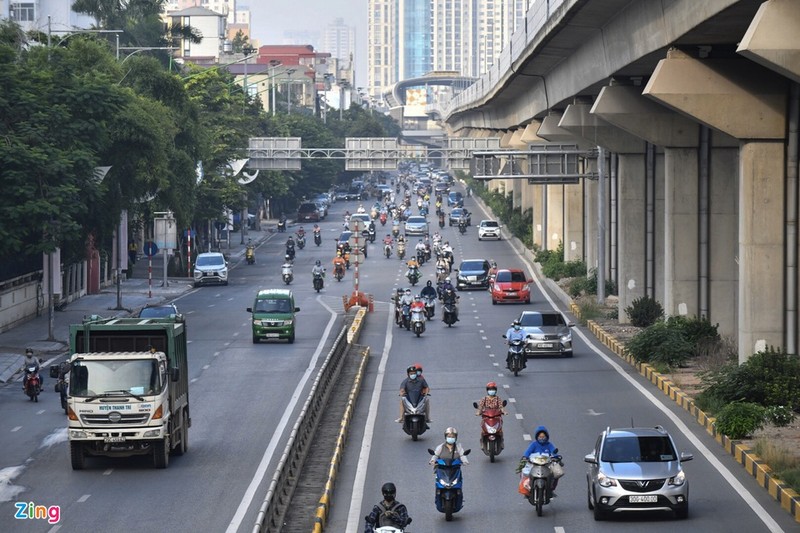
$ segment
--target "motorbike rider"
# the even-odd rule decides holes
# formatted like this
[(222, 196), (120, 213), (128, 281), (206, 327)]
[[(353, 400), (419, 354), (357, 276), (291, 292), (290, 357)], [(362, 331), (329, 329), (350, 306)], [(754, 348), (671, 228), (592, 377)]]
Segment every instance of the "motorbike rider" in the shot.
[[(459, 314), (457, 305), (459, 298), (452, 286), (453, 285), (447, 285), (449, 278), (445, 282), (446, 285), (443, 287), (442, 298), (443, 305), (453, 305), (455, 312), (455, 321), (458, 322), (459, 321), (458, 314)], [(443, 314), (443, 320), (444, 318), (444, 312)]]
[(342, 256), (342, 251), (337, 249), (337, 255), (333, 258), (332, 263), (334, 267), (334, 272), (340, 270), (343, 274), (346, 266), (345, 260)]
[(294, 240), (290, 235), (286, 242), (286, 253), (289, 257), (293, 259), (295, 254), (294, 247), (295, 249), (295, 242)]
[(384, 250), (386, 246), (390, 246), (390, 250), (393, 247), (394, 241), (391, 235), (392, 234), (386, 234), (386, 235), (383, 240)]
[(486, 384), (486, 396), (481, 399), (478, 403), (478, 408), (476, 412), (476, 416), (480, 416), (484, 410), (491, 409), (496, 409), (501, 411), (504, 416), (508, 414), (506, 410), (503, 406), (502, 399), (497, 394), (497, 384), (492, 381)]
[(396, 500), (396, 488), (394, 483), (389, 482), (382, 485), (381, 491), (384, 499), (374, 506), (370, 514), (365, 517), (365, 526), (364, 533), (372, 533), (376, 527), (391, 526), (400, 529), (404, 528), (413, 521), (408, 515), (406, 506)]
[[(526, 340), (526, 335), (524, 331), (522, 331), (521, 326), (519, 320), (515, 320), (512, 324), (512, 326), (507, 330), (506, 334), (507, 344), (510, 345), (513, 340)], [(509, 354), (507, 354), (506, 363), (508, 369), (510, 366), (510, 361), (511, 357), (509, 352)], [(523, 368), (526, 368), (526, 359), (527, 358), (523, 357)]]
[(423, 256), (426, 256), (426, 247), (422, 239), (419, 239), (418, 243), (415, 246), (415, 254), (419, 254), (420, 250), (422, 252)]
[(417, 311), (421, 312), (424, 318), (425, 308), (424, 303), (419, 295), (414, 297), (410, 307), (411, 312)]
[(32, 348), (26, 348), (24, 360), (21, 369), (24, 373), (22, 388), (25, 390), (30, 374), (26, 371), (29, 366), (35, 366), (35, 372), (39, 374), (39, 381), (41, 389), (44, 389), (44, 378), (40, 368), (40, 362), (34, 355)]
[(418, 277), (419, 273), (419, 264), (415, 256), (412, 256), (407, 262), (407, 266), (408, 270), (405, 277), (409, 277), (414, 272)]
[(321, 262), (320, 260), (316, 260), (311, 272), (313, 277), (319, 276), (324, 277), (326, 270), (321, 266)]
[(430, 298), (436, 299), (437, 293), (435, 287), (433, 287), (431, 280), (428, 280), (425, 287), (423, 287), (420, 293), (420, 296), (425, 299)]
[[(410, 365), (407, 369), (407, 378), (401, 383), (399, 393), (401, 397), (400, 406), (400, 415), (396, 422), (403, 423), (405, 411), (403, 403), (402, 397), (408, 397), (409, 401), (418, 403), (421, 399), (429, 393), (429, 388), (427, 383), (424, 378), (417, 378), (417, 368)], [(428, 414), (426, 411), (426, 424), (432, 421), (428, 418)]]
[[(557, 455), (555, 446), (549, 439), (549, 432), (545, 426), (541, 425), (536, 428), (535, 434), (535, 438), (528, 447), (523, 455), (522, 459), (527, 461), (528, 457), (532, 454), (547, 454), (553, 456)], [(555, 492), (558, 482), (558, 478), (554, 478), (551, 489), (552, 497), (556, 496)]]
[(445, 442), (437, 446), (434, 451), (434, 455), (430, 459), (429, 464), (435, 465), (437, 460), (444, 455), (449, 458), (455, 459), (457, 458), (461, 460), (462, 464), (468, 465), (469, 461), (464, 453), (464, 449), (458, 441), (458, 430), (454, 427), (448, 427), (444, 432)]
[(359, 204), (359, 205), (357, 209), (357, 213), (365, 213), (366, 211), (364, 207), (363, 208), (363, 204)]
[(303, 227), (301, 225), (296, 232), (298, 239), (304, 238), (305, 236), (305, 232)]

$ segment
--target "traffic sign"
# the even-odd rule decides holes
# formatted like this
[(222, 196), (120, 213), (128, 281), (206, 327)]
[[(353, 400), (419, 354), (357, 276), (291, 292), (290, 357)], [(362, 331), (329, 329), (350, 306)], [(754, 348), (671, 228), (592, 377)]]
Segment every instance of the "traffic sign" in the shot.
[(147, 241), (144, 245), (144, 249), (143, 249), (145, 256), (149, 257), (153, 257), (158, 253), (159, 249), (157, 245), (152, 241)]

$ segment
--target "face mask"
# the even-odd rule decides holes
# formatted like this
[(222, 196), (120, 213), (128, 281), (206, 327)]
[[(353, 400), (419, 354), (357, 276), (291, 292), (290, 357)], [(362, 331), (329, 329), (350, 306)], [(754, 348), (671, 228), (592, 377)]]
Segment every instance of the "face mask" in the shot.
[(456, 442), (456, 438), (454, 437), (447, 437), (446, 440), (447, 444), (451, 444), (451, 445), (455, 443)]
[(417, 372), (416, 375), (417, 377), (421, 377), (422, 376), (422, 372)]
[(496, 395), (496, 391), (494, 390), (490, 390), (486, 393), (490, 396), (494, 396)]
[(545, 444), (547, 442), (547, 438), (543, 437), (539, 437), (537, 440), (539, 444)]
[(408, 377), (409, 379), (414, 380), (416, 379), (417, 375), (415, 374), (409, 374)]
[(514, 330), (517, 331), (521, 330), (520, 329), (520, 326), (514, 326)]

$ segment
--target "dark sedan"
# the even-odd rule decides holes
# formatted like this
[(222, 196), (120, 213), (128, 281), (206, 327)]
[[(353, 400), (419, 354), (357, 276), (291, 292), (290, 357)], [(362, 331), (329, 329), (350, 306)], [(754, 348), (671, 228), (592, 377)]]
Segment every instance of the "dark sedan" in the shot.
[(451, 210), (449, 216), (449, 226), (458, 225), (460, 220), (463, 218), (466, 220), (466, 225), (471, 227), (471, 214), (466, 209), (458, 207)]
[(456, 287), (458, 290), (475, 289), (486, 289), (489, 285), (489, 271), (491, 267), (489, 261), (482, 259), (471, 259), (469, 260), (464, 260), (456, 271), (457, 275)]

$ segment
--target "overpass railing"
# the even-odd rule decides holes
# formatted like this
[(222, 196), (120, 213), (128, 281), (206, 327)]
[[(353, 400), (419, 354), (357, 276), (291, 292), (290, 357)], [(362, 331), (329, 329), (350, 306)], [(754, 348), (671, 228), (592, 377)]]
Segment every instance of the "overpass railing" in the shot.
[(447, 117), (459, 109), (484, 98), (497, 86), (506, 72), (510, 71), (513, 63), (517, 61), (532, 42), (541, 38), (540, 33), (551, 19), (562, 16), (567, 9), (578, 0), (535, 0), (528, 10), (525, 22), (515, 31), (495, 62), (483, 76), (473, 84), (451, 100), (448, 104), (443, 104), (440, 108), (443, 116)]

